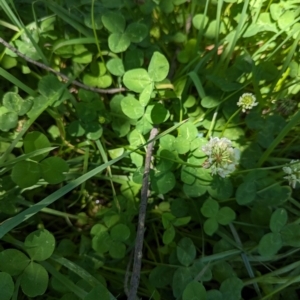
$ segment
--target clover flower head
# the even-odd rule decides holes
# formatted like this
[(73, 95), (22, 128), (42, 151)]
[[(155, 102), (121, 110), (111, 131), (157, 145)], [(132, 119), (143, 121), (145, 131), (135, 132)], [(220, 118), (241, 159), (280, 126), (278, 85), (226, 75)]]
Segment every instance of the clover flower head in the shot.
[[(289, 163), (291, 164), (288, 166), (283, 167), (283, 171), (288, 175), (284, 177), (283, 178), (288, 180), (290, 187), (291, 185), (293, 189), (294, 187), (295, 189), (297, 182), (300, 183), (300, 162), (299, 160), (293, 160)], [(298, 162), (299, 161), (299, 163), (295, 163)]]
[(256, 98), (253, 94), (249, 93), (245, 93), (239, 98), (239, 102), (238, 100), (237, 104), (240, 108), (241, 106), (243, 112), (246, 112), (246, 110), (249, 110), (253, 108), (253, 107), (258, 105), (258, 102), (256, 102)]
[(222, 138), (215, 137), (210, 139), (208, 143), (202, 147), (202, 150), (208, 157), (202, 166), (207, 169), (210, 168), (213, 176), (217, 174), (222, 177), (225, 178), (228, 174), (232, 173), (235, 169), (240, 157), (240, 152), (238, 148), (233, 148), (232, 143), (228, 138)]

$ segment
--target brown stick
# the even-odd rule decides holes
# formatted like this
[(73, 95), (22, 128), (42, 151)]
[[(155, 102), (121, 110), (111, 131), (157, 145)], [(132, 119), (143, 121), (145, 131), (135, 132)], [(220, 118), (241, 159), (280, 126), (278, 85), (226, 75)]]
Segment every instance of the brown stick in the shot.
[(135, 246), (134, 259), (133, 266), (133, 270), (130, 283), (130, 289), (129, 293), (128, 300), (136, 300), (136, 297), (140, 279), (140, 274), (142, 259), (142, 253), (144, 236), (145, 226), (145, 221), (147, 205), (148, 198), (149, 178), (149, 174), (152, 155), (154, 145), (155, 141), (153, 140), (158, 133), (158, 129), (155, 127), (151, 130), (149, 139), (150, 143), (148, 144), (146, 156), (145, 161), (145, 168), (143, 176), (143, 180), (141, 192), (141, 200), (139, 212), (139, 216), (137, 232)]
[(127, 89), (123, 88), (103, 89), (96, 88), (88, 86), (78, 81), (74, 80), (73, 80), (64, 74), (57, 71), (50, 67), (39, 62), (35, 61), (21, 53), (18, 49), (15, 48), (0, 37), (0, 43), (2, 44), (16, 54), (24, 59), (28, 62), (33, 64), (43, 69), (53, 73), (59, 76), (67, 81), (70, 81), (75, 85), (86, 90), (88, 90), (99, 93), (104, 94), (113, 94), (125, 91)]

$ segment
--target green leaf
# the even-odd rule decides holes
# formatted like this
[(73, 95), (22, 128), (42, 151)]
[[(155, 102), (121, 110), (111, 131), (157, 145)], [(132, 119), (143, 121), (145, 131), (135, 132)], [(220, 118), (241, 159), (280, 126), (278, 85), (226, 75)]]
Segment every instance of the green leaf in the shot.
[(44, 294), (48, 286), (48, 283), (49, 279), (48, 274), (44, 267), (34, 262), (31, 262), (25, 269), (21, 276), (20, 285), (22, 289), (23, 293), (29, 297), (35, 297)]
[(236, 276), (236, 274), (232, 267), (229, 263), (224, 261), (221, 261), (219, 262), (213, 266), (213, 271), (214, 279), (215, 279), (220, 283), (222, 283), (225, 279)]
[(123, 155), (124, 152), (124, 148), (114, 148), (116, 149), (112, 149), (108, 150), (109, 156), (113, 159), (114, 159), (122, 155)]
[[(212, 82), (223, 91), (228, 92), (232, 91), (236, 91), (244, 87), (243, 86), (243, 85), (239, 83), (230, 81), (226, 76), (210, 75), (206, 75), (207, 79)], [(207, 106), (209, 106), (213, 105), (214, 108), (214, 104), (215, 102), (216, 104), (218, 96), (209, 96), (207, 96), (212, 98), (210, 99), (205, 99), (208, 97), (206, 97), (202, 99), (204, 104)]]
[(148, 34), (148, 28), (145, 24), (141, 23), (130, 23), (126, 29), (126, 33), (127, 33), (131, 42), (135, 43), (139, 43), (145, 39)]
[(178, 198), (171, 202), (171, 211), (174, 216), (179, 217), (177, 218), (183, 217), (187, 215), (189, 211), (189, 203), (184, 199)]
[(113, 0), (115, 1), (107, 0), (102, 0), (101, 2), (105, 8), (114, 9), (118, 9), (123, 8), (124, 4), (125, 5), (123, 0)]
[(121, 14), (113, 12), (106, 12), (102, 17), (102, 22), (106, 29), (107, 29), (112, 33), (123, 33), (125, 28), (125, 21), (126, 23), (124, 16)]
[(92, 242), (92, 248), (97, 252), (101, 254), (105, 253), (105, 252), (109, 251), (112, 240), (110, 236), (107, 231), (104, 231), (97, 234), (97, 235), (93, 237)]
[(110, 75), (108, 74), (106, 74), (102, 76), (96, 76), (86, 73), (85, 75), (84, 73), (83, 80), (84, 84), (94, 87), (105, 88), (109, 87), (112, 83), (112, 79)]
[(141, 93), (139, 97), (139, 100), (142, 106), (146, 107), (151, 97), (152, 91), (153, 93), (154, 85), (152, 82), (151, 84), (147, 85)]
[(273, 63), (269, 61), (259, 63), (257, 66), (255, 66), (253, 73), (254, 76), (257, 81), (258, 82), (262, 80), (271, 81), (277, 78), (279, 72), (278, 72), (277, 68)]
[(236, 192), (236, 200), (239, 205), (246, 205), (254, 201), (256, 197), (256, 192), (257, 190), (255, 182), (250, 181), (246, 181), (248, 182), (245, 182), (240, 185), (239, 186)]
[(92, 52), (91, 54), (86, 48), (86, 51), (82, 53), (75, 55), (72, 57), (73, 62), (80, 64), (88, 64), (92, 62), (93, 58)]
[(288, 216), (287, 211), (283, 208), (277, 208), (273, 213), (270, 220), (270, 227), (271, 231), (275, 233), (280, 231), (286, 224), (288, 220)]
[(204, 231), (207, 235), (211, 236), (217, 231), (219, 226), (217, 220), (214, 218), (210, 218), (208, 219), (207, 219), (204, 223), (203, 227)]
[(143, 65), (144, 61), (144, 52), (138, 49), (132, 49), (134, 50), (129, 50), (125, 52), (125, 54), (124, 65), (126, 70), (130, 70), (132, 69), (139, 68)]
[(27, 114), (28, 117), (31, 118), (36, 118), (41, 112), (43, 110), (47, 107), (50, 101), (47, 97), (42, 96), (38, 96), (33, 99), (33, 105), (29, 112)]
[(29, 39), (26, 38), (25, 40), (23, 37), (24, 41), (20, 40), (19, 39), (15, 41), (15, 43), (19, 51), (28, 57), (34, 60), (39, 60), (40, 58), (40, 56), (35, 48), (32, 43), (28, 43)]
[(207, 264), (204, 264), (201, 259), (196, 259), (193, 263), (189, 268), (192, 274), (193, 278), (197, 279), (199, 281), (207, 281), (211, 282), (212, 278), (212, 273), (210, 269)]
[(133, 129), (128, 136), (128, 140), (131, 146), (136, 147), (142, 144), (143, 140), (143, 136), (135, 129)]
[(14, 291), (14, 283), (12, 278), (9, 274), (4, 272), (0, 272), (0, 281), (1, 299), (4, 300), (10, 300), (13, 295)]
[(123, 66), (123, 61), (119, 58), (113, 58), (109, 60), (106, 65), (107, 68), (110, 73), (116, 76), (123, 76), (124, 72), (125, 74), (124, 64)]
[(213, 289), (208, 291), (207, 292), (206, 296), (207, 296), (206, 300), (223, 300), (223, 298), (221, 292), (217, 290)]
[(201, 181), (197, 179), (191, 184), (184, 184), (183, 186), (183, 190), (186, 195), (190, 197), (199, 197), (207, 192), (207, 187), (203, 185)]
[(145, 135), (150, 132), (153, 127), (153, 126), (144, 115), (136, 124), (136, 130), (142, 134), (143, 135)]
[(13, 181), (21, 188), (31, 187), (31, 186), (35, 185), (40, 178), (41, 176), (41, 169), (38, 163), (31, 161), (22, 161), (15, 164), (12, 170), (11, 176)]
[(79, 137), (84, 135), (85, 133), (85, 131), (80, 122), (81, 121), (75, 120), (77, 121), (70, 122), (67, 128), (68, 133), (73, 137)]
[(181, 175), (181, 179), (184, 183), (189, 184), (193, 184), (196, 180), (196, 175), (197, 173), (196, 168), (187, 166), (183, 166), (182, 168)]
[[(176, 217), (169, 212), (164, 212), (162, 215), (162, 223), (164, 228), (166, 229), (170, 226), (171, 226), (174, 220), (176, 220)], [(161, 211), (164, 211), (164, 209), (169, 210), (169, 209), (168, 205), (160, 205), (159, 207)], [(164, 204), (169, 204), (165, 202)], [(165, 206), (167, 207), (164, 207)]]
[(272, 212), (271, 208), (262, 204), (258, 202), (259, 203), (255, 203), (251, 210), (251, 219), (253, 223), (254, 224), (264, 226), (269, 226), (271, 216)]
[(30, 261), (30, 259), (22, 252), (18, 250), (14, 249), (6, 249), (0, 253), (0, 270), (9, 274), (12, 276), (19, 275), (28, 265)]
[(260, 199), (259, 200), (262, 204), (274, 206), (279, 205), (283, 203), (288, 200), (291, 194), (291, 188), (287, 186), (274, 185), (263, 191), (258, 193), (258, 195)]
[[(120, 137), (126, 136), (129, 132), (130, 130), (130, 126), (131, 124), (129, 120), (119, 119), (120, 118), (116, 118), (113, 120), (112, 127), (113, 129), (117, 134)], [(124, 117), (126, 117), (125, 114)]]
[(8, 55), (4, 55), (4, 56), (1, 61), (1, 66), (5, 69), (10, 69), (16, 66), (18, 63), (17, 59)]
[(14, 112), (3, 112), (3, 114), (0, 110), (0, 130), (6, 132), (16, 127), (18, 123), (18, 114)]
[(196, 126), (191, 122), (186, 122), (186, 123), (182, 125), (179, 129), (179, 135), (177, 136), (181, 136), (184, 137), (187, 141), (191, 141), (195, 139), (198, 135), (198, 131)]
[(159, 152), (160, 159), (159, 160), (156, 166), (157, 173), (158, 172), (164, 172), (171, 171), (169, 170), (173, 167), (174, 163), (172, 160), (176, 160), (176, 156), (174, 153), (164, 149), (160, 149)]
[(175, 140), (173, 144), (174, 149), (179, 153), (177, 154), (186, 154), (190, 149), (190, 142), (185, 138), (187, 137), (182, 136), (178, 136)]
[(263, 128), (265, 124), (265, 121), (262, 117), (261, 119), (261, 114), (256, 112), (249, 112), (251, 113), (247, 114), (246, 119), (245, 117), (246, 124), (249, 128), (255, 130), (259, 130)]
[[(67, 293), (63, 293), (65, 294), (59, 299), (62, 300), (77, 300), (79, 299), (74, 293), (68, 292)], [(66, 292), (65, 290), (64, 292)]]
[(174, 8), (174, 6), (172, 2), (173, 1), (167, 0), (161, 0), (159, 3), (160, 8), (164, 13), (168, 14), (172, 12), (173, 12)]
[(137, 184), (142, 184), (143, 180), (144, 171), (144, 167), (140, 167), (133, 173), (132, 178), (133, 182)]
[(171, 172), (165, 172), (167, 173), (159, 174), (159, 173), (153, 177), (151, 177), (151, 186), (154, 191), (159, 194), (165, 194), (172, 190), (175, 187), (176, 181), (174, 174)]
[(231, 277), (222, 282), (220, 289), (220, 291), (222, 294), (223, 295), (223, 299), (230, 300), (240, 300), (241, 298), (241, 292), (243, 288), (243, 281), (240, 279), (236, 277)]
[(82, 299), (85, 300), (93, 300), (97, 299), (106, 300), (112, 300), (112, 299), (109, 292), (105, 286), (103, 285), (97, 285), (96, 287), (92, 287), (94, 288), (89, 292), (87, 296)]
[(149, 276), (149, 280), (151, 284), (155, 287), (160, 288), (162, 288), (172, 283), (172, 278), (175, 271), (174, 269), (167, 266), (156, 266), (156, 267), (152, 269)]
[(285, 225), (281, 230), (281, 234), (282, 240), (286, 246), (287, 245), (293, 247), (300, 247), (300, 225), (298, 224), (287, 224), (289, 225)]
[[(27, 154), (36, 150), (42, 149), (45, 148), (52, 146), (51, 145), (47, 137), (42, 133), (38, 131), (34, 131), (27, 133), (23, 141), (24, 148), (24, 152)], [(44, 158), (49, 154), (45, 153), (34, 157), (33, 160), (38, 161), (42, 160)]]
[(280, 2), (282, 3), (272, 3), (270, 6), (270, 10), (271, 16), (273, 19), (273, 20), (277, 21), (284, 12), (285, 12), (286, 8), (283, 6), (284, 2)]
[(112, 227), (118, 223), (119, 223), (120, 219), (120, 215), (116, 213), (112, 212), (111, 213), (106, 215), (103, 219), (104, 223), (105, 224), (107, 228), (111, 228)]
[(202, 14), (198, 14), (194, 16), (192, 20), (193, 25), (196, 29), (201, 30), (199, 29), (204, 29), (208, 23), (209, 19), (206, 15)]
[(112, 52), (117, 53), (124, 52), (130, 45), (130, 39), (127, 33), (113, 33), (109, 36), (108, 40), (108, 44), (109, 48)]
[(164, 122), (168, 119), (170, 115), (168, 110), (160, 103), (156, 103), (155, 105), (150, 105), (147, 107), (145, 115), (149, 122), (153, 123), (154, 124), (160, 124)]
[(93, 226), (90, 232), (90, 234), (94, 236), (95, 235), (101, 234), (102, 232), (106, 232), (108, 230), (107, 227), (101, 224), (97, 224)]
[(188, 40), (184, 47), (184, 49), (178, 53), (177, 58), (179, 62), (184, 64), (187, 63), (193, 59), (196, 53), (196, 49), (197, 41), (196, 39), (192, 39)]
[(45, 180), (46, 181), (51, 184), (57, 184), (65, 180), (65, 173), (69, 171), (69, 167), (65, 160), (59, 157), (49, 157), (42, 161), (40, 164), (42, 172), (42, 176)]
[(126, 253), (126, 247), (124, 243), (117, 241), (111, 241), (109, 251), (110, 256), (115, 259), (120, 259), (125, 257)]
[(216, 20), (210, 20), (208, 27), (205, 32), (204, 36), (209, 39), (213, 39), (215, 38), (215, 34), (217, 31), (221, 33), (225, 33), (226, 29), (225, 30), (226, 26), (222, 21), (220, 22)]
[(82, 125), (86, 133), (87, 138), (91, 140), (97, 140), (102, 136), (103, 132), (103, 127), (97, 122), (90, 122)]
[(208, 218), (217, 216), (219, 209), (219, 205), (217, 201), (212, 199), (207, 199), (203, 204), (201, 208), (201, 212), (204, 216)]
[(160, 141), (160, 147), (162, 147), (162, 148), (170, 151), (174, 150), (173, 146), (174, 140), (175, 142), (175, 137), (173, 135), (167, 134), (163, 136), (162, 136), (159, 141)]
[(116, 241), (120, 241), (122, 242), (127, 240), (130, 236), (130, 231), (129, 227), (124, 224), (118, 224), (113, 227), (112, 228), (110, 232), (111, 238)]
[(174, 239), (175, 237), (175, 230), (173, 226), (171, 225), (170, 224), (169, 228), (166, 229), (163, 235), (163, 243), (166, 245), (170, 244)]
[(275, 255), (280, 250), (283, 245), (281, 236), (279, 233), (275, 233), (271, 232), (273, 233), (268, 233), (263, 236), (259, 243), (258, 247), (258, 251), (260, 255), (270, 257)]
[(214, 176), (210, 186), (208, 187), (208, 191), (210, 195), (214, 198), (218, 200), (225, 200), (229, 199), (232, 195), (233, 191), (233, 186), (231, 180), (228, 178), (222, 178), (218, 176)]
[(38, 89), (41, 95), (48, 99), (52, 98), (56, 100), (62, 101), (67, 99), (71, 96), (67, 89), (66, 91), (65, 89), (63, 93), (58, 93), (58, 91), (62, 89), (64, 87), (62, 83), (58, 80), (58, 78), (51, 74), (42, 77), (38, 84)]
[(42, 229), (40, 230), (34, 231), (29, 234), (26, 238), (24, 244), (25, 249), (26, 251), (29, 255), (32, 260), (41, 261), (43, 261), (47, 259), (53, 254), (55, 247), (55, 239), (53, 235), (47, 230), (46, 229)]
[(99, 30), (103, 28), (103, 24), (101, 19), (100, 17), (94, 18), (92, 18), (92, 16), (90, 12), (86, 12), (88, 13), (84, 13), (84, 24), (89, 28)]
[(202, 98), (201, 103), (202, 106), (206, 108), (213, 108), (219, 105), (220, 101), (219, 97), (211, 95), (209, 96), (205, 96), (207, 97)]
[(60, 253), (63, 256), (70, 256), (74, 254), (77, 248), (77, 247), (74, 242), (69, 239), (65, 238), (66, 239), (62, 239), (56, 249), (56, 251)]
[(200, 299), (202, 300), (206, 300), (206, 292), (205, 288), (202, 283), (197, 282), (195, 281), (191, 281), (186, 287), (183, 292), (183, 296), (182, 299), (185, 300), (196, 300)]
[(218, 212), (216, 217), (219, 224), (223, 225), (227, 225), (231, 223), (231, 222), (235, 220), (236, 216), (235, 212), (229, 207), (222, 207)]
[(190, 268), (184, 267), (179, 267), (175, 272), (173, 277), (172, 284), (173, 294), (175, 298), (176, 299), (180, 299), (181, 296), (184, 290), (189, 283), (194, 279), (191, 271)]
[(187, 99), (184, 101), (183, 105), (185, 108), (189, 108), (193, 107), (196, 103), (196, 99), (193, 95), (189, 95)]
[(20, 116), (22, 116), (26, 114), (31, 108), (33, 104), (33, 101), (30, 99), (23, 100), (17, 93), (11, 92), (7, 92), (3, 97), (3, 104), (7, 109), (9, 111), (17, 113)]
[(289, 31), (289, 28), (287, 28), (288, 25), (292, 25), (291, 23), (298, 17), (299, 13), (298, 11), (294, 10), (286, 10), (280, 17), (277, 22), (278, 26), (280, 29), (284, 29), (288, 31)]
[[(245, 168), (248, 169), (255, 168), (258, 161), (262, 155), (262, 150), (260, 146), (256, 143), (251, 143), (251, 145), (249, 146), (244, 150), (240, 160), (240, 164)], [(248, 116), (252, 114), (250, 112), (250, 114)]]
[(147, 72), (145, 69), (136, 69), (128, 71), (124, 74), (123, 80), (124, 84), (128, 89), (133, 91), (137, 93), (141, 93), (144, 89), (152, 83), (152, 81)]
[(131, 96), (126, 96), (128, 97), (124, 97), (121, 101), (121, 106), (123, 113), (127, 116), (132, 119), (138, 119), (143, 116), (144, 112), (144, 108), (140, 103), (140, 102), (133, 97)]
[(158, 52), (154, 52), (149, 64), (148, 71), (149, 76), (153, 81), (158, 82), (162, 81), (163, 80), (167, 77), (169, 70), (169, 64), (165, 56), (162, 54)]
[(182, 238), (178, 243), (176, 248), (177, 258), (182, 265), (187, 266), (191, 265), (194, 260), (196, 256), (196, 249), (193, 242), (190, 238), (185, 238)]

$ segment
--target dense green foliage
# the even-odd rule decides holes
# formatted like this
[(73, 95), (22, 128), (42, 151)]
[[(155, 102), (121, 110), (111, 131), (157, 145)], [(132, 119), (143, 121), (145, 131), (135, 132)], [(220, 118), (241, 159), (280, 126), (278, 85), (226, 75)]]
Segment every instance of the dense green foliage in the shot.
[(142, 268), (138, 296), (143, 299), (195, 299), (218, 300), (261, 299), (298, 299), (297, 290), (300, 279), (300, 263), (298, 259), (300, 240), (299, 166), (295, 160), (299, 157), (299, 124), (300, 113), (298, 105), (300, 69), (299, 65), (300, 13), (297, 1), (245, 0), (189, 0), (44, 0), (38, 1), (0, 0), (0, 36), (18, 51), (1, 46), (0, 61), (1, 90), (0, 123), (0, 239), (0, 280), (1, 300), (18, 299), (61, 299), (65, 300), (126, 299), (138, 220), (140, 197), (149, 132), (156, 126), (159, 130), (152, 158)]

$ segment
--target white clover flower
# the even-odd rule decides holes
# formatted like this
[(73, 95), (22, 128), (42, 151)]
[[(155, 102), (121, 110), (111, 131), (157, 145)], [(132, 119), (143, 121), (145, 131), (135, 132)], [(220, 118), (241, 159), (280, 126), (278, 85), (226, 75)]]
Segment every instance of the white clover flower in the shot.
[(222, 177), (225, 178), (228, 174), (232, 173), (235, 169), (240, 157), (240, 153), (239, 149), (233, 148), (230, 140), (226, 138), (221, 138), (215, 137), (210, 139), (208, 143), (202, 147), (202, 150), (208, 157), (202, 166), (207, 169), (210, 168), (213, 176), (217, 174)]
[(291, 164), (288, 166), (283, 167), (283, 171), (288, 175), (282, 178), (289, 180), (288, 181), (290, 186), (292, 186), (292, 188), (295, 188), (298, 181), (299, 184), (300, 182), (300, 162), (296, 164), (294, 164), (300, 160), (293, 160), (289, 163)]
[(240, 108), (241, 106), (243, 112), (246, 112), (246, 110), (249, 110), (253, 108), (253, 107), (258, 105), (258, 102), (256, 102), (256, 98), (253, 94), (249, 93), (245, 93), (239, 98), (239, 102), (238, 100), (237, 104)]

